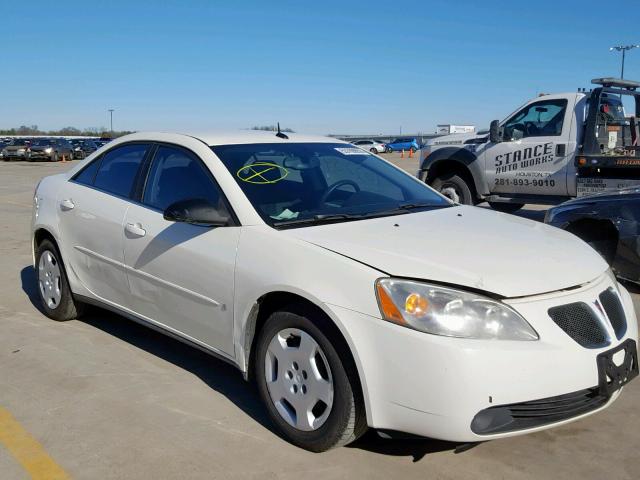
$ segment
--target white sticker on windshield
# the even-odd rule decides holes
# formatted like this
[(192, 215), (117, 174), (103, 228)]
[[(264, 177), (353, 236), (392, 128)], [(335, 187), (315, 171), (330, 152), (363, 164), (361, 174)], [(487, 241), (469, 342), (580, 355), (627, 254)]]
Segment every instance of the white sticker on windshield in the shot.
[(344, 155), (366, 155), (366, 152), (365, 152), (359, 148), (355, 147), (338, 147), (334, 149)]

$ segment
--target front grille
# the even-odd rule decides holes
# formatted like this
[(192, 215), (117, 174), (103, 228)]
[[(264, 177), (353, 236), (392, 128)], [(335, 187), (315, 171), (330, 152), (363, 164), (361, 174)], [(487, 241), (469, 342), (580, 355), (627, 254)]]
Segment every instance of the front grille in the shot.
[(561, 421), (590, 412), (606, 404), (608, 397), (600, 394), (597, 386), (564, 395), (514, 404), (492, 407), (480, 411), (474, 418), (471, 424), (471, 430), (478, 435), (494, 434), (533, 428)]
[(609, 341), (605, 329), (599, 321), (595, 313), (586, 303), (581, 302), (578, 302), (550, 308), (548, 312), (553, 321), (574, 340), (585, 348), (600, 348), (608, 345)]
[(601, 293), (599, 297), (601, 303), (604, 309), (615, 332), (617, 339), (621, 339), (626, 333), (627, 327), (624, 310), (617, 294), (610, 288)]

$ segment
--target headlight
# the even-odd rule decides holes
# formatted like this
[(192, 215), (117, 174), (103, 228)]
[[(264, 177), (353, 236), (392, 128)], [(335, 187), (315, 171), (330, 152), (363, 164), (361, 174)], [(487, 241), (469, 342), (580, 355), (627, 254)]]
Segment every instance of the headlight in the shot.
[(17, 153), (24, 153), (25, 151), (25, 149), (23, 148), (19, 149), (18, 148)]
[(46, 148), (44, 151), (46, 152), (44, 153), (51, 154), (53, 150), (51, 147), (50, 147)]
[(510, 307), (502, 303), (480, 295), (441, 286), (419, 282), (389, 278), (383, 278), (376, 281), (376, 290), (379, 306), (384, 319), (400, 325), (431, 334), (453, 337), (480, 339), (521, 340), (537, 340), (539, 336), (526, 320)]

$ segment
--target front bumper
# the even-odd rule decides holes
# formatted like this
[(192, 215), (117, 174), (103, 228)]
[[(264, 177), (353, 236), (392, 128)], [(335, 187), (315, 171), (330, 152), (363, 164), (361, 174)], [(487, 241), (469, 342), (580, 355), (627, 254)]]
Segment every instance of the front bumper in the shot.
[(359, 370), (367, 411), (368, 425), (374, 428), (399, 431), (427, 437), (459, 442), (472, 442), (504, 437), (541, 430), (573, 421), (605, 408), (618, 398), (619, 390), (585, 411), (578, 409), (567, 418), (556, 417), (541, 425), (522, 423), (514, 430), (478, 434), (472, 428), (473, 419), (481, 412), (492, 407), (507, 406), (572, 394), (599, 387), (597, 356), (630, 338), (637, 341), (637, 323), (630, 295), (620, 286), (620, 293), (628, 324), (625, 336), (600, 349), (588, 349), (581, 346), (555, 324), (546, 313), (551, 306), (579, 301), (590, 302), (603, 290), (612, 285), (611, 280), (605, 276), (579, 289), (507, 302), (528, 320), (540, 335), (539, 341), (486, 341), (443, 337), (411, 330), (376, 318), (339, 307), (327, 305), (344, 326)]

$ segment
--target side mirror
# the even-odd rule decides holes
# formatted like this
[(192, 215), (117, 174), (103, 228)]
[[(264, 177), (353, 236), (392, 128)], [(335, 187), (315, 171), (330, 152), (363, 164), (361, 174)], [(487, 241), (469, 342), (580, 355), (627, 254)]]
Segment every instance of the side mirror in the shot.
[(493, 120), (490, 125), (489, 135), (489, 139), (491, 143), (500, 143), (502, 140), (500, 132), (499, 121), (497, 120)]
[(213, 205), (207, 200), (198, 198), (179, 201), (172, 204), (166, 209), (163, 215), (164, 219), (169, 221), (187, 223), (208, 226), (227, 226), (231, 219), (229, 214), (225, 211), (221, 212), (217, 207)]

